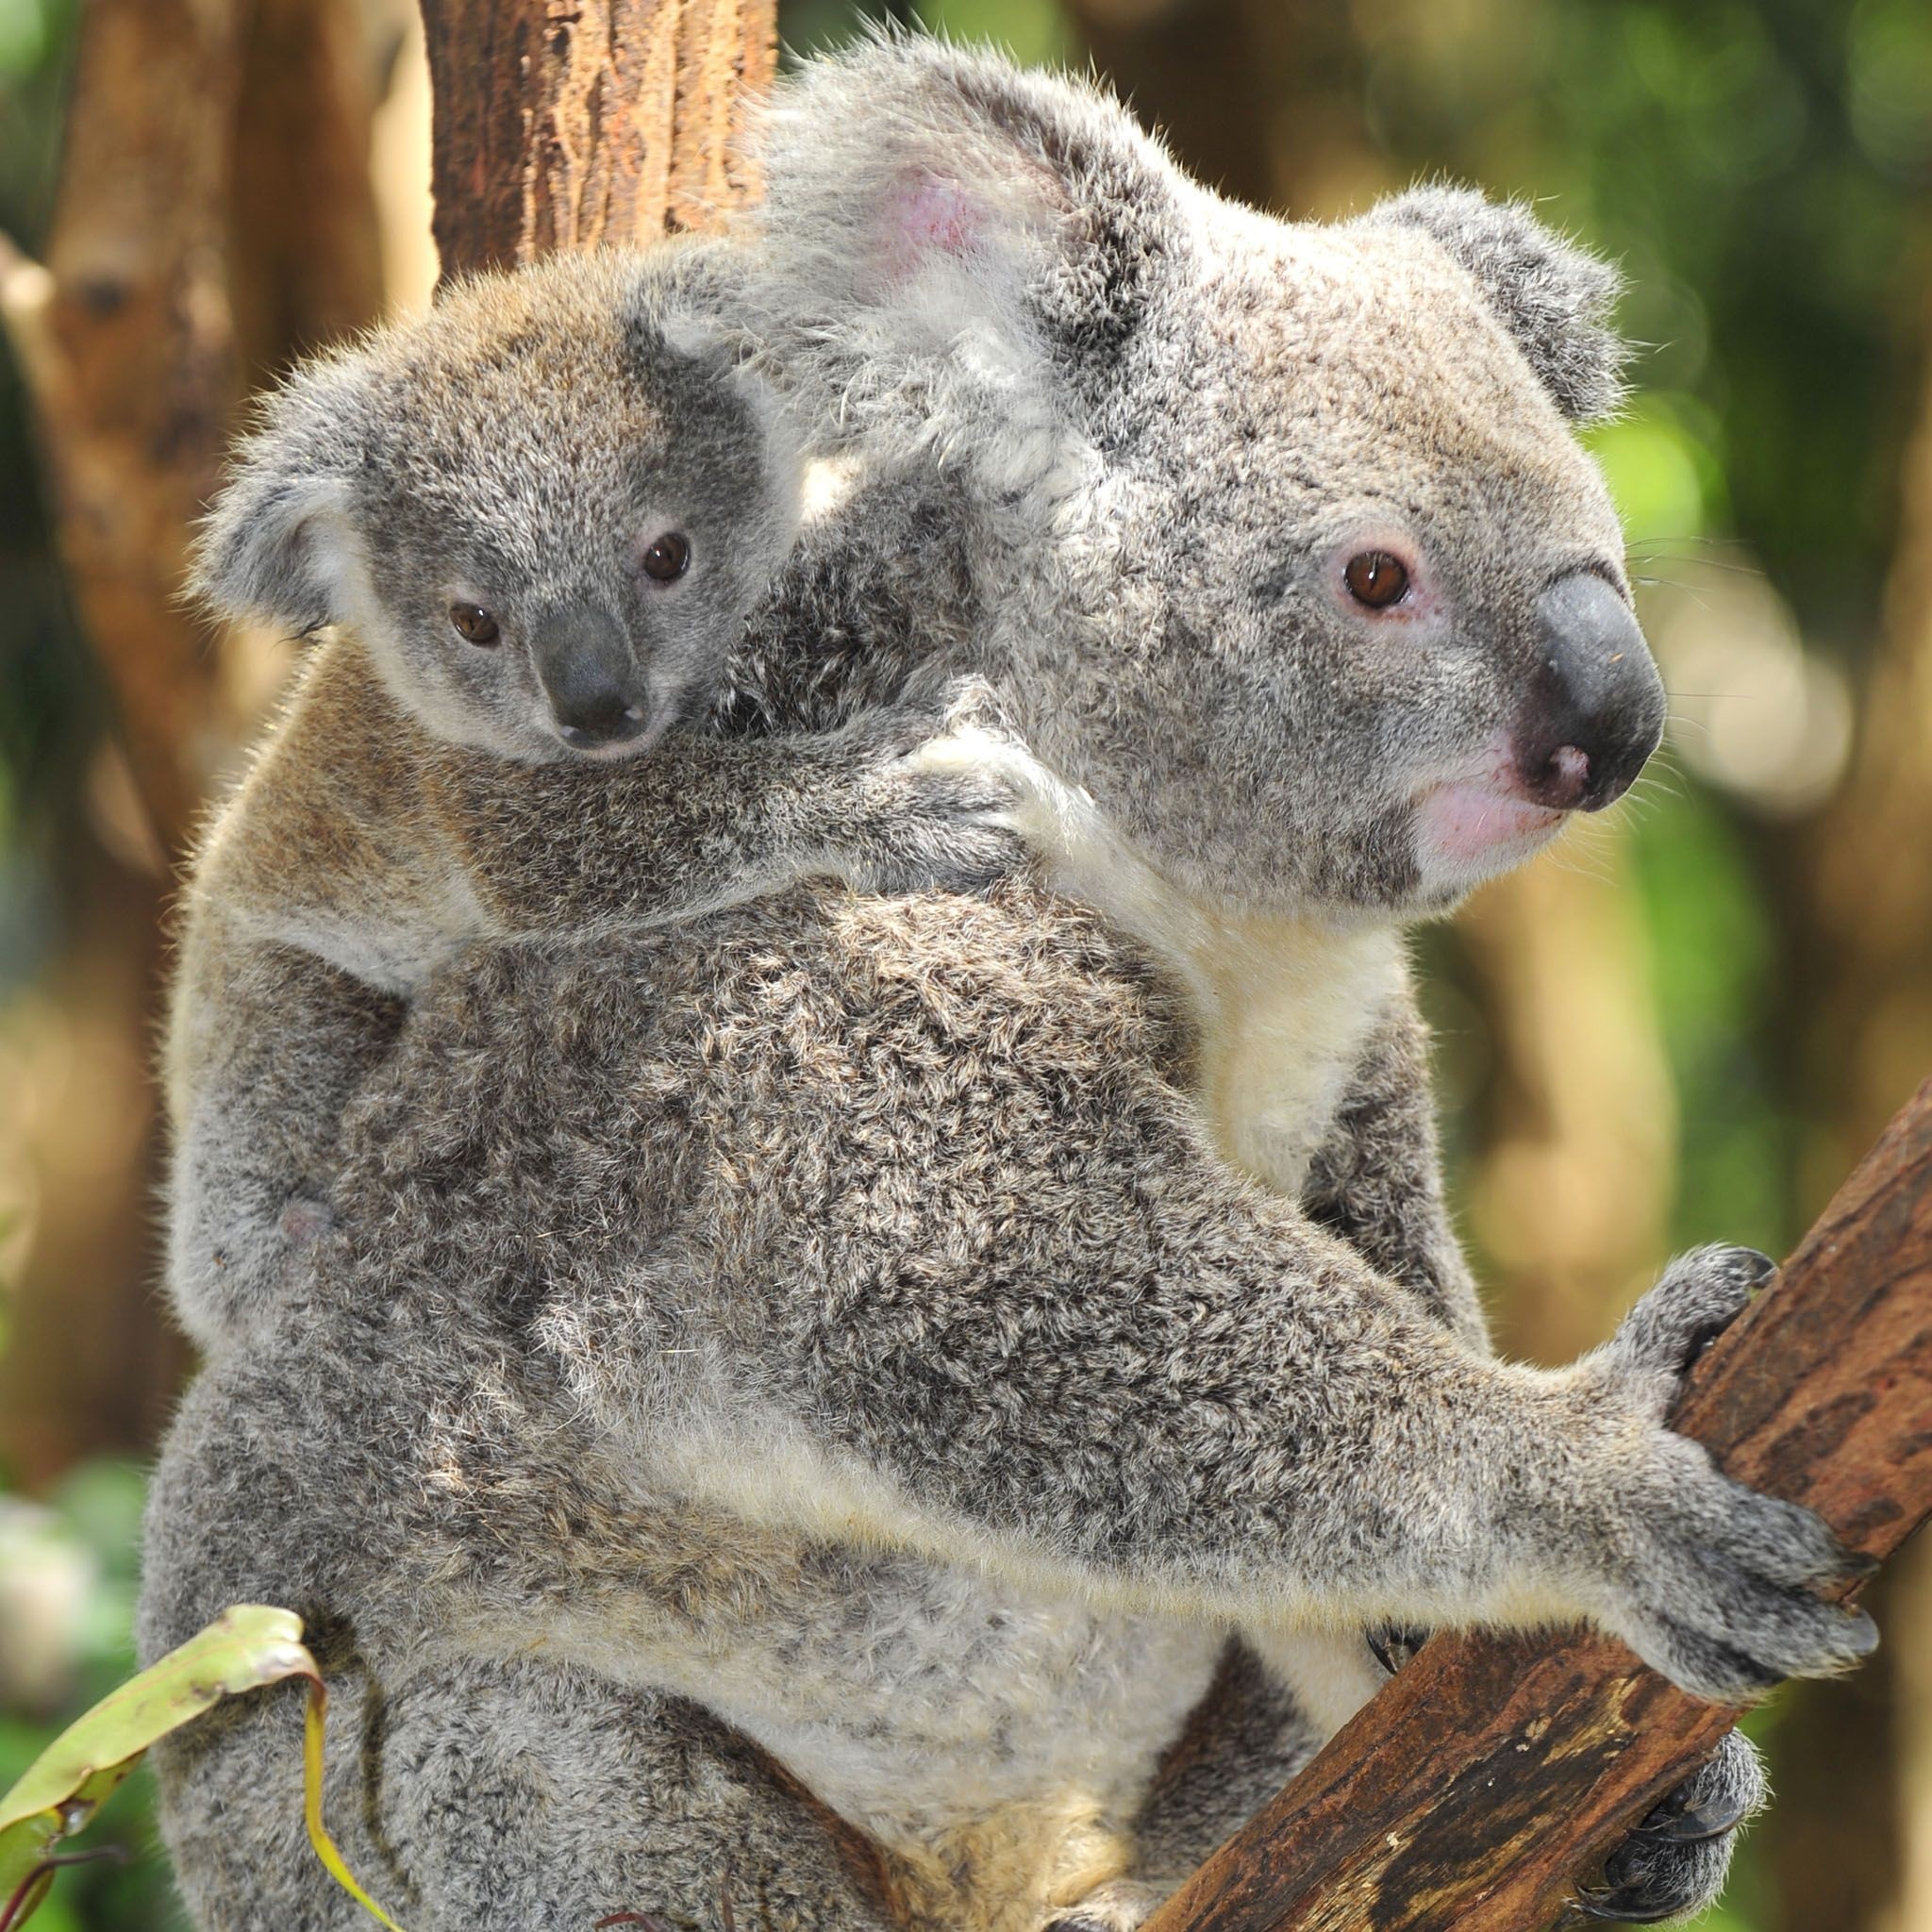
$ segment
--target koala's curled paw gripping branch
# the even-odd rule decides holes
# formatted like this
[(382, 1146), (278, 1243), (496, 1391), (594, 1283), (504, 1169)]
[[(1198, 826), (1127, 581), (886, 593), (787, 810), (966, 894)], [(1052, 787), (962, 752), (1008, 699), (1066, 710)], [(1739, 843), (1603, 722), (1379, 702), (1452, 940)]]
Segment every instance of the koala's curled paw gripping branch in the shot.
[[(1603, 1856), (1724, 1740), (1738, 1712), (1688, 1697), (1607, 1639), (1439, 1637), (1149, 1924), (1150, 1932), (1308, 1932), (1374, 1925), (1375, 1932), (1430, 1932), (1450, 1926), (1524, 1932), (1574, 1922)], [(1876, 1569), (1932, 1514), (1932, 1113), (1928, 1080), (1842, 1188), (1771, 1286), (1699, 1363), (1674, 1422), (1734, 1477), (1815, 1509)]]

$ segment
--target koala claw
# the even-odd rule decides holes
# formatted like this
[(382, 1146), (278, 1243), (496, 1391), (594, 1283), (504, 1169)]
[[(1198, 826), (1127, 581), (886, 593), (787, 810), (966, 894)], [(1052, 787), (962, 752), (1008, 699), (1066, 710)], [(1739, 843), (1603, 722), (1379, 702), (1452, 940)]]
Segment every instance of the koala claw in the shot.
[(1738, 1827), (1755, 1807), (1753, 1800), (1740, 1791), (1731, 1790), (1705, 1795), (1694, 1779), (1678, 1788), (1658, 1803), (1636, 1828), (1634, 1835), (1675, 1844), (1694, 1844), (1724, 1837)]
[(1578, 1887), (1558, 1926), (1579, 1926), (1596, 1920), (1639, 1924), (1657, 1924), (1690, 1915), (1707, 1908), (1720, 1893), (1733, 1850), (1727, 1830), (1709, 1839), (1688, 1841), (1646, 1840), (1641, 1827), (1605, 1862), (1602, 1884)]
[(1639, 1423), (1638, 1433), (1621, 1428), (1591, 1545), (1576, 1554), (1595, 1575), (1596, 1619), (1690, 1693), (1725, 1704), (1749, 1700), (1786, 1676), (1828, 1674), (1861, 1660), (1877, 1642), (1870, 1618), (1829, 1599), (1868, 1571), (1867, 1559), (1842, 1546), (1824, 1521), (1807, 1508), (1762, 1494), (1722, 1474), (1701, 1446), (1662, 1427), (1685, 1369), (1704, 1343), (1740, 1313), (1769, 1271), (1767, 1258), (1749, 1250), (1714, 1246), (1682, 1257), (1639, 1303), (1585, 1376), (1598, 1403)]
[(1692, 1250), (1676, 1259), (1625, 1318), (1610, 1346), (1628, 1375), (1652, 1381), (1657, 1419), (1667, 1412), (1687, 1370), (1744, 1308), (1775, 1270), (1776, 1263), (1757, 1250), (1718, 1244)]
[(1555, 1927), (1555, 1932), (1568, 1932), (1596, 1920), (1631, 1924), (1657, 1924), (1681, 1916), (1686, 1908), (1676, 1905), (1653, 1906), (1640, 1887), (1616, 1890), (1581, 1889)]
[(1738, 1703), (1755, 1697), (1787, 1676), (1829, 1674), (1862, 1660), (1877, 1643), (1877, 1632), (1869, 1616), (1817, 1595), (1816, 1587), (1844, 1583), (1854, 1573), (1825, 1524), (1807, 1510), (1766, 1497), (1719, 1474), (1695, 1444), (1666, 1439), (1673, 1453), (1660, 1457), (1660, 1481), (1624, 1529), (1623, 1602), (1602, 1620), (1682, 1689), (1716, 1703)]
[(1413, 1660), (1426, 1642), (1429, 1633), (1425, 1630), (1392, 1624), (1383, 1624), (1365, 1630), (1364, 1635), (1366, 1642), (1384, 1671), (1392, 1677)]

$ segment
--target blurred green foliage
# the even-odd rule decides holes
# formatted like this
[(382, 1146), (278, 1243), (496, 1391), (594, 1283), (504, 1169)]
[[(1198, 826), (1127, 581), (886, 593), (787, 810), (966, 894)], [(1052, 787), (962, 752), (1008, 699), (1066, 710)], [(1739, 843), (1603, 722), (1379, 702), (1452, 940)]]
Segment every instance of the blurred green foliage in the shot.
[[(36, 971), (56, 942), (60, 916), (49, 825), (75, 798), (80, 752), (99, 731), (105, 698), (79, 635), (53, 557), (25, 392), (4, 334), (0, 334), (0, 994)], [(79, 0), (0, 0), (0, 230), (32, 254), (40, 243), (50, 213), (58, 157), (58, 135)]]
[[(1623, 260), (1632, 282), (1623, 322), (1641, 345), (1632, 408), (1593, 439), (1627, 521), (1636, 574), (1692, 585), (1734, 565), (1759, 571), (1790, 609), (1807, 648), (1842, 669), (1856, 695), (1869, 664), (1894, 535), (1901, 452), (1918, 383), (1932, 269), (1932, 8), (1923, 0), (1387, 0), (1348, 9), (1357, 97), (1339, 111), (1389, 182), (1440, 173), (1537, 200), (1550, 217)], [(1807, 943), (1783, 874), (1790, 831), (1723, 792), (1667, 777), (1636, 809), (1633, 874), (1680, 1122), (1673, 1241), (1726, 1237), (1782, 1251), (1817, 1208), (1799, 1184), (1800, 1145), (1815, 1098), (1795, 1048), (1813, 991), (1799, 969)], [(57, 838), (74, 836), (76, 750), (98, 732), (103, 703), (53, 567), (18, 376), (0, 351), (0, 992), (50, 956), (61, 934)], [(58, 1698), (0, 1714), (0, 1786), (68, 1719), (125, 1672), (140, 1478), (125, 1466), (84, 1467), (12, 1524), (42, 1562), (87, 1578)], [(0, 0), (0, 226), (32, 249), (44, 230), (76, 0)], [(920, 17), (959, 38), (995, 40), (1029, 61), (1083, 58), (1075, 15), (1052, 0), (925, 0)], [(152, 1932), (166, 1909), (158, 1862), (68, 1874), (42, 1923), (55, 1932)], [(1453, 1154), (1465, 1160), (1484, 1134), (1484, 1058), (1469, 967), (1451, 934), (1430, 947), (1457, 1034), (1444, 1057)], [(911, 19), (910, 7), (784, 0), (780, 27), (795, 51), (834, 44), (868, 18)], [(1717, 1929), (1759, 1932), (1778, 1923), (1769, 1874), (1746, 1858)], [(117, 1803), (116, 1837), (144, 1846), (141, 1782)], [(1257, 0), (1191, 0), (1198, 13)]]

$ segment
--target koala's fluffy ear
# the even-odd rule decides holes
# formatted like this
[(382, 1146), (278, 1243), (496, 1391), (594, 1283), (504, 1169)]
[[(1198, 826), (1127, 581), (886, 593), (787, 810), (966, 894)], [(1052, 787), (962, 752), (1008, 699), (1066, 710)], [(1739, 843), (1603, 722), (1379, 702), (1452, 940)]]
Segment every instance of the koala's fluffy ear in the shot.
[(1383, 201), (1363, 219), (1367, 225), (1412, 227), (1424, 232), (1474, 276), (1564, 414), (1576, 423), (1593, 420), (1614, 411), (1622, 399), (1626, 346), (1609, 324), (1623, 283), (1617, 269), (1546, 227), (1523, 205), (1492, 203), (1475, 190), (1429, 185)]
[(189, 592), (224, 619), (269, 623), (299, 634), (344, 618), (344, 589), (356, 563), (351, 522), (352, 484), (366, 443), (370, 405), (368, 365), (362, 353), (351, 352), (304, 367), (264, 403), (258, 426), (238, 445), (225, 484), (197, 532), (188, 580)]
[[(631, 258), (621, 302), (625, 354), (635, 375), (660, 399), (676, 394), (692, 374), (715, 383), (741, 404), (763, 439), (766, 479), (771, 501), (781, 508), (787, 548), (795, 530), (805, 453), (795, 411), (757, 364), (754, 341), (744, 324), (748, 265), (744, 251), (725, 239), (695, 235), (666, 243)], [(708, 421), (699, 433), (716, 435), (716, 424)]]
[(1161, 264), (1181, 251), (1183, 182), (1161, 150), (1117, 104), (1085, 84), (1034, 74), (935, 40), (885, 33), (808, 67), (779, 90), (751, 139), (766, 196), (750, 219), (764, 269), (753, 287), (753, 314), (791, 377), (830, 386), (829, 402), (848, 429), (896, 412), (902, 427), (924, 421), (931, 440), (987, 455), (991, 422), (1003, 416), (1009, 442), (1050, 410), (1039, 399), (1053, 375), (1062, 397), (1105, 383)]

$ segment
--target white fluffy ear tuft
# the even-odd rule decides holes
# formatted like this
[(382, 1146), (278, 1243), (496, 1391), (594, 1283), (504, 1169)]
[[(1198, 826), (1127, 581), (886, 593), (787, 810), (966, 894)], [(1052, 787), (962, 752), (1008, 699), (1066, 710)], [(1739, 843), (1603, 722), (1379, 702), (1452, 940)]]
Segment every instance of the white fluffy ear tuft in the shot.
[(941, 42), (887, 32), (808, 67), (775, 92), (756, 122), (750, 142), (767, 188), (762, 208), (753, 214), (767, 244), (782, 254), (795, 248), (825, 295), (863, 305), (891, 300), (894, 290), (930, 271), (969, 266), (981, 287), (1003, 283), (1010, 296), (1043, 267), (1071, 208), (1071, 182), (1047, 158), (1057, 121), (1070, 111), (1120, 113), (1097, 97)]
[(300, 634), (345, 618), (344, 593), (357, 566), (352, 482), (363, 444), (368, 401), (365, 364), (353, 352), (306, 367), (265, 403), (260, 425), (240, 444), (225, 485), (197, 533), (188, 582), (189, 591), (221, 618), (274, 624)]
[(788, 384), (805, 393), (833, 449), (875, 433), (924, 442), (1019, 489), (1063, 472), (1081, 401), (1116, 380), (1120, 346), (1136, 325), (1149, 279), (1179, 253), (1177, 204), (1188, 192), (1163, 153), (1115, 103), (1083, 83), (1036, 74), (929, 39), (885, 34), (805, 68), (765, 109), (751, 142), (766, 197), (746, 218), (756, 262), (748, 301), (763, 353)]

